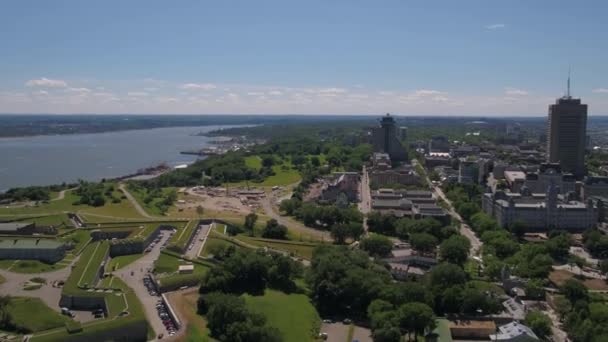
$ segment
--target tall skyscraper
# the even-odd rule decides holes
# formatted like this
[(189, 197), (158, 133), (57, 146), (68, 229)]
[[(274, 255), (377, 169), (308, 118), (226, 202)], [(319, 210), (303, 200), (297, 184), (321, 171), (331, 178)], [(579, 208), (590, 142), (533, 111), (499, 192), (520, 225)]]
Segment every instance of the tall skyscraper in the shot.
[(401, 144), (398, 138), (399, 138), (398, 131), (399, 129), (396, 125), (394, 118), (389, 115), (391, 114), (387, 114), (381, 119), (380, 127), (372, 128), (372, 144), (375, 152), (379, 152), (388, 153), (392, 161), (403, 161), (407, 160), (407, 153)]
[(578, 178), (582, 178), (585, 174), (585, 154), (586, 140), (587, 108), (587, 104), (581, 104), (581, 100), (573, 98), (570, 94), (570, 77), (568, 77), (567, 90), (566, 95), (556, 100), (556, 103), (549, 106), (549, 110), (547, 136), (547, 161), (551, 163), (560, 163), (563, 171), (572, 173)]

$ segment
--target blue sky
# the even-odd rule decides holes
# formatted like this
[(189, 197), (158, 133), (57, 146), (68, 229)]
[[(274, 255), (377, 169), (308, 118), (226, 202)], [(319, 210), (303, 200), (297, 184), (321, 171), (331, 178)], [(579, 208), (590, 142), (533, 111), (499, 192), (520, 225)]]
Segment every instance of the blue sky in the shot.
[(573, 94), (589, 104), (591, 114), (608, 114), (608, 2), (602, 1), (290, 1), (22, 1), (0, 2), (0, 113), (149, 113), (372, 114), (390, 111), (399, 114), (453, 115), (544, 115), (550, 102), (563, 94), (568, 67), (572, 66)]

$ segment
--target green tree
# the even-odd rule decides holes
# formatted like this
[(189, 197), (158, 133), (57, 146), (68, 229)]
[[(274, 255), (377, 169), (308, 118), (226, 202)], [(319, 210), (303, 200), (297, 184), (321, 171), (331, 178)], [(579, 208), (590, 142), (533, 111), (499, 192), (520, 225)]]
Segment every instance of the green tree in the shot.
[(244, 226), (245, 230), (249, 231), (251, 236), (254, 236), (254, 229), (258, 218), (257, 214), (253, 213), (249, 213), (245, 218)]
[(410, 242), (413, 248), (419, 251), (424, 252), (430, 252), (434, 250), (438, 244), (438, 241), (436, 237), (427, 233), (415, 233), (410, 236)]
[(279, 239), (283, 240), (287, 239), (287, 231), (288, 233), (287, 227), (278, 223), (276, 219), (272, 219), (267, 221), (266, 225), (262, 233), (262, 237), (272, 239)]
[(579, 281), (572, 278), (567, 279), (561, 287), (561, 291), (565, 296), (571, 303), (575, 303), (580, 300), (588, 301), (588, 293), (587, 288)]
[(436, 266), (431, 269), (430, 274), (429, 280), (432, 288), (437, 288), (442, 290), (457, 285), (464, 285), (466, 281), (466, 274), (462, 268), (454, 264), (444, 262)]
[(446, 261), (454, 264), (463, 265), (467, 260), (470, 248), (470, 244), (469, 240), (465, 237), (460, 235), (454, 235), (442, 242), (440, 246), (440, 255), (442, 259)]
[(531, 328), (532, 330), (539, 338), (543, 340), (552, 335), (551, 328), (552, 325), (551, 320), (548, 316), (541, 312), (537, 310), (532, 310), (527, 313), (525, 317), (524, 324)]
[(333, 239), (336, 244), (344, 244), (347, 238), (349, 237), (350, 233), (349, 229), (347, 225), (342, 223), (338, 223), (333, 225), (330, 232)]
[(392, 246), (393, 245), (390, 239), (385, 236), (377, 234), (373, 234), (361, 240), (360, 245), (361, 249), (367, 252), (372, 256), (377, 257), (386, 257), (391, 254)]
[(414, 302), (402, 305), (399, 309), (399, 325), (402, 330), (406, 332), (410, 341), (410, 334), (414, 332), (414, 341), (416, 341), (418, 335), (423, 335), (427, 329), (433, 329), (435, 325), (435, 317), (431, 308), (427, 305), (423, 303)]

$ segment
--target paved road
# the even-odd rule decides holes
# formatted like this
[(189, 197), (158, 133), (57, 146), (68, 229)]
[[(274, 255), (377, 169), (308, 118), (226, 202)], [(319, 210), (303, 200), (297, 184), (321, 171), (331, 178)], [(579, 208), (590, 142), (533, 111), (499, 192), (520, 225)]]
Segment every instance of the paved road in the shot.
[(144, 217), (152, 219), (156, 218), (153, 216), (148, 214), (144, 209), (130, 193), (126, 188), (123, 182), (119, 185), (119, 189), (124, 193), (127, 198), (131, 203), (139, 214)]
[(366, 215), (371, 212), (371, 193), (369, 181), (369, 175), (367, 171), (366, 166), (363, 166), (363, 169), (360, 184), (360, 202), (358, 205), (359, 210), (364, 216), (364, 220), (363, 225), (366, 232), (368, 231), (367, 219)]
[[(452, 203), (447, 197), (439, 186), (432, 185), (431, 189), (437, 196), (447, 203), (449, 208), (448, 211), (449, 214), (460, 223), (460, 233), (464, 236), (470, 241), (471, 245), (470, 255), (472, 256), (480, 254), (481, 248), (483, 244), (479, 238), (475, 234), (471, 228), (467, 225), (459, 214), (455, 211)], [(428, 185), (433, 184), (426, 173), (423, 175), (426, 179)], [(414, 167), (419, 163), (417, 159), (412, 159), (411, 163)]]
[(329, 342), (351, 342), (347, 341), (349, 328), (349, 325), (346, 325), (340, 322), (330, 324), (324, 322), (321, 327), (321, 333), (327, 333), (328, 337), (326, 341)]
[(264, 210), (266, 214), (270, 217), (275, 219), (280, 224), (284, 225), (293, 230), (320, 239), (331, 241), (332, 239), (328, 232), (315, 229), (306, 226), (300, 223), (283, 216), (282, 216), (277, 212), (272, 203), (274, 202), (274, 196), (269, 195), (262, 199), (261, 198), (261, 203)]
[(148, 291), (143, 282), (143, 278), (148, 274), (148, 270), (153, 268), (155, 262), (158, 258), (160, 254), (162, 244), (170, 238), (169, 232), (161, 231), (161, 241), (155, 245), (151, 252), (150, 252), (131, 264), (115, 272), (114, 275), (118, 275), (125, 283), (135, 291), (135, 293), (142, 303), (145, 311), (146, 318), (157, 335), (161, 333), (167, 336), (167, 332), (159, 317), (155, 306), (160, 297), (149, 295)]
[[(12, 272), (4, 270), (0, 270), (0, 275), (5, 278), (5, 282), (0, 285), (0, 294), (5, 295), (29, 297), (35, 297), (39, 298), (52, 309), (58, 312), (60, 312), (59, 302), (61, 297), (61, 288), (52, 286), (53, 283), (61, 280), (65, 281), (68, 277), (71, 271), (72, 265), (77, 261), (79, 257), (76, 257), (67, 267), (55, 271), (42, 273), (26, 274)], [(46, 279), (47, 283), (37, 290), (27, 291), (23, 290), (24, 284), (34, 277), (40, 277)]]
[(186, 253), (185, 252), (185, 257), (189, 259), (196, 259), (200, 253), (203, 247), (212, 228), (215, 224), (210, 225), (200, 225), (197, 229), (197, 231), (192, 240), (193, 247), (188, 249)]
[(470, 240), (471, 244), (471, 248), (470, 255), (477, 255), (480, 253), (481, 247), (483, 244), (479, 238), (475, 234), (471, 228), (466, 224), (462, 218), (454, 209), (453, 203), (449, 200), (440, 187), (436, 186), (433, 186), (433, 190), (436, 195), (442, 199), (448, 204), (449, 208), (448, 213), (459, 222), (461, 223), (460, 228), (460, 233)]

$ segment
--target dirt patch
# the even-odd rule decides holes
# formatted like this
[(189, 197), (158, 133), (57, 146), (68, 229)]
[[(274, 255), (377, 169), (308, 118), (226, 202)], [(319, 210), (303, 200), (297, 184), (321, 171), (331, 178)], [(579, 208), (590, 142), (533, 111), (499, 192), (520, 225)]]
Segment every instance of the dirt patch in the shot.
[(608, 290), (608, 285), (605, 280), (598, 279), (594, 279), (582, 278), (578, 277), (573, 273), (563, 270), (555, 270), (549, 274), (549, 280), (554, 284), (559, 287), (563, 285), (565, 281), (571, 278), (574, 278), (582, 282), (588, 289), (593, 290), (601, 290), (605, 291)]

